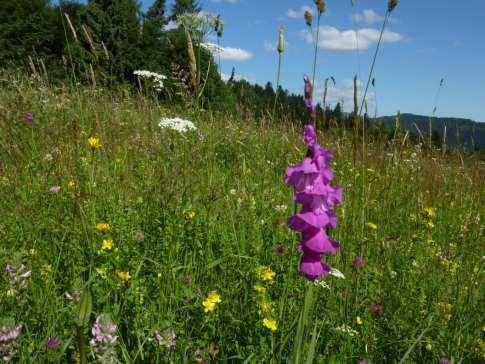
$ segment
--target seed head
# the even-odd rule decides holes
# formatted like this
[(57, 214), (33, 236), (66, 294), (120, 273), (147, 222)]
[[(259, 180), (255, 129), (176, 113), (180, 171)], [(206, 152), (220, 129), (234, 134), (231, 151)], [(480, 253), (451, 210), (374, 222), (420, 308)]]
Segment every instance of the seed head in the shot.
[(312, 26), (312, 22), (313, 18), (311, 12), (307, 11), (305, 11), (304, 16), (304, 18), (306, 22), (307, 26), (311, 27)]
[(315, 3), (317, 7), (320, 14), (322, 14), (326, 9), (326, 5), (324, 0), (314, 0)]
[(214, 30), (219, 38), (221, 38), (223, 34), (224, 27), (224, 23), (221, 18), (219, 14), (215, 19), (214, 22)]
[(282, 26), (280, 26), (279, 31), (279, 38), (278, 43), (277, 50), (279, 53), (283, 53), (285, 49), (285, 42), (284, 31), (284, 27)]
[(388, 5), (388, 12), (391, 13), (398, 4), (399, 2), (399, 0), (389, 0)]

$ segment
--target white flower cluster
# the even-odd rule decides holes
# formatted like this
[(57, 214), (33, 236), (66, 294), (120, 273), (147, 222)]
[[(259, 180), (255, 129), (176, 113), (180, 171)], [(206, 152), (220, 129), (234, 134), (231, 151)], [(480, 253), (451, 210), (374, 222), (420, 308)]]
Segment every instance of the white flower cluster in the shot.
[(285, 212), (287, 210), (287, 206), (283, 204), (281, 205), (276, 205), (274, 208), (276, 212)]
[(178, 132), (183, 133), (184, 133), (190, 130), (195, 130), (197, 129), (193, 122), (183, 119), (177, 117), (175, 118), (162, 118), (159, 124), (160, 128), (167, 128), (178, 131)]
[(335, 330), (353, 337), (358, 335), (358, 332), (349, 326), (345, 324), (342, 324), (342, 325), (335, 328)]
[(167, 77), (163, 75), (153, 72), (145, 70), (137, 70), (133, 72), (133, 74), (141, 78), (152, 79), (154, 83), (154, 87), (156, 91), (161, 91), (163, 87), (164, 87), (163, 82)]
[(318, 279), (312, 282), (312, 284), (319, 287), (330, 290), (330, 287), (327, 282), (326, 283), (324, 279)]

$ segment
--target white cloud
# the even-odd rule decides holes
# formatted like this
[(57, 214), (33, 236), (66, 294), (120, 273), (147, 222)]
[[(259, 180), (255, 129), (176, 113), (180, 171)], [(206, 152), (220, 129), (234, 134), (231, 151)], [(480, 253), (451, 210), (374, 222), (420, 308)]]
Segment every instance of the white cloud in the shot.
[(171, 20), (162, 28), (166, 31), (173, 30), (173, 29), (177, 29), (179, 25), (180, 24), (176, 21)]
[(289, 9), (287, 12), (287, 16), (290, 18), (303, 18), (305, 11), (309, 11), (310, 13), (314, 14), (314, 9), (309, 6), (301, 6), (299, 10), (297, 10)]
[[(325, 49), (349, 51), (353, 51), (356, 50), (356, 37), (358, 33), (358, 42), (360, 50), (367, 50), (372, 44), (377, 43), (379, 39), (380, 31), (376, 29), (368, 28), (364, 28), (360, 29), (356, 32), (355, 30), (340, 30), (331, 26), (320, 26), (320, 32), (319, 47)], [(403, 40), (403, 36), (397, 33), (391, 31), (385, 30), (382, 39), (382, 43), (394, 43)], [(307, 29), (302, 32), (307, 43), (313, 43), (312, 35)]]
[(276, 47), (277, 47), (276, 43), (268, 41), (264, 41), (263, 46), (265, 50), (266, 51), (271, 53), (276, 51)]
[(374, 23), (381, 22), (385, 19), (373, 10), (371, 9), (366, 9), (361, 13), (357, 13), (352, 15), (352, 19), (357, 22), (364, 22), (368, 24), (372, 24)]
[(239, 62), (247, 61), (253, 57), (252, 53), (246, 50), (239, 48), (227, 47), (219, 46), (215, 44), (211, 43), (205, 43), (204, 46), (209, 49), (212, 53), (217, 54), (221, 60), (230, 60), (234, 61)]

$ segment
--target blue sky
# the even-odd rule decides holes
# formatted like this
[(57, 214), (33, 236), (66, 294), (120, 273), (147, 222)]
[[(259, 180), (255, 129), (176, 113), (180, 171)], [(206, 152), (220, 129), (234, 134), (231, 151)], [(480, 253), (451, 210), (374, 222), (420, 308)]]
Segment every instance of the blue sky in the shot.
[[(450, 116), (465, 117), (485, 122), (485, 27), (483, 19), (485, 0), (469, 0), (462, 2), (447, 0), (402, 0), (393, 13), (377, 62), (375, 73), (376, 84), (375, 91), (371, 87), (369, 107), (373, 114), (376, 98), (378, 115), (394, 114), (397, 110), (427, 115), (432, 113), (441, 78), (445, 79), (437, 104), (436, 116)], [(277, 54), (274, 49), (280, 24), (285, 27), (287, 50), (284, 54), (281, 85), (293, 92), (301, 93), (303, 74), (311, 74), (313, 58), (312, 45), (305, 36), (305, 24), (301, 14), (304, 6), (315, 8), (312, 0), (204, 0), (199, 1), (205, 11), (220, 14), (225, 22), (225, 32), (221, 43), (227, 49), (222, 58), (222, 71), (228, 75), (234, 65), (237, 74), (249, 80), (264, 85), (268, 80), (275, 84), (276, 74)], [(382, 23), (381, 19), (387, 6), (387, 0), (357, 0), (354, 8), (349, 0), (327, 0), (327, 11), (322, 18), (321, 39), (318, 57), (316, 88), (321, 90), (325, 77), (335, 76), (337, 85), (329, 90), (329, 100), (332, 105), (342, 99), (347, 110), (351, 107), (352, 93), (351, 80), (357, 72), (364, 83), (367, 78), (371, 59), (376, 45), (376, 34)], [(359, 29), (358, 35), (361, 51), (357, 52), (354, 45), (355, 29)], [(151, 4), (153, 0), (142, 0), (143, 9)]]

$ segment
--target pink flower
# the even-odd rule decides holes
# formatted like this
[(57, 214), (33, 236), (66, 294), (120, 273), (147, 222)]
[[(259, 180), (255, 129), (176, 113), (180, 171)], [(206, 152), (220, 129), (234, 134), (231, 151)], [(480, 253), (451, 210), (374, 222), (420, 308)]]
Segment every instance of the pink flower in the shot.
[(356, 257), (354, 261), (354, 265), (357, 269), (357, 270), (363, 267), (365, 262), (363, 258), (359, 256), (357, 257)]
[(369, 309), (372, 314), (377, 315), (381, 314), (383, 309), (382, 308), (379, 304), (373, 302), (370, 307), (370, 309)]
[(49, 337), (45, 340), (44, 345), (45, 349), (49, 351), (58, 351), (62, 343), (62, 342), (59, 336), (55, 336), (53, 337)]
[(57, 194), (60, 190), (60, 186), (56, 185), (57, 186), (52, 186), (49, 190), (49, 192), (53, 194)]

